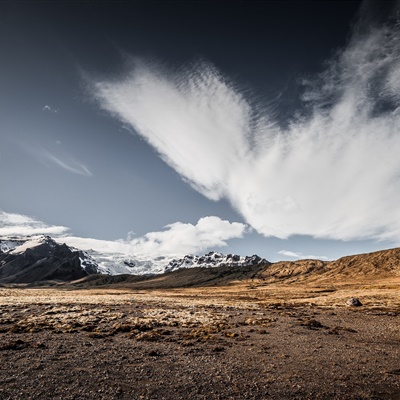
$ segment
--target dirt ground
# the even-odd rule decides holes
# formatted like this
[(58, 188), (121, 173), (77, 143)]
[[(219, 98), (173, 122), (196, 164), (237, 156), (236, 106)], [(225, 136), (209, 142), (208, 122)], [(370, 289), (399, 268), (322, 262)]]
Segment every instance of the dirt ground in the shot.
[[(272, 399), (400, 399), (400, 323), (399, 281), (353, 285), (346, 281), (337, 287), (326, 284), (302, 285), (265, 284), (261, 281), (241, 282), (224, 287), (193, 288), (162, 290), (134, 290), (130, 288), (104, 288), (76, 290), (49, 288), (0, 288), (0, 399)], [(344, 307), (346, 298), (357, 296), (364, 304), (360, 307)]]

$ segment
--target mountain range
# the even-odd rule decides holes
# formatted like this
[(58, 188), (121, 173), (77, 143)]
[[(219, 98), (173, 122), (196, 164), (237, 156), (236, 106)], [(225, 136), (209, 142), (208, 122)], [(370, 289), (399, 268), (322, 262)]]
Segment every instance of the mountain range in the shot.
[(68, 281), (94, 274), (115, 275), (127, 274), (132, 275), (152, 275), (175, 271), (179, 269), (199, 267), (203, 268), (224, 267), (243, 267), (261, 264), (269, 264), (268, 261), (256, 255), (245, 257), (233, 254), (226, 255), (218, 252), (210, 252), (204, 256), (186, 255), (182, 258), (175, 258), (171, 256), (163, 256), (152, 258), (148, 258), (129, 256), (119, 253), (103, 253), (93, 250), (83, 251), (60, 243), (48, 236), (41, 235), (28, 237), (7, 237), (0, 239), (0, 283), (24, 283), (53, 280)]
[(109, 284), (133, 284), (139, 288), (161, 288), (190, 286), (225, 285), (235, 280), (250, 279), (257, 279), (267, 283), (280, 282), (292, 283), (306, 281), (330, 282), (340, 279), (356, 279), (381, 281), (387, 279), (400, 279), (400, 248), (344, 257), (334, 261), (308, 260), (286, 261), (271, 263), (256, 255), (243, 257), (238, 255), (213, 252), (201, 256), (188, 254), (181, 258), (166, 256), (147, 259), (143, 257), (122, 255), (122, 253), (103, 253), (91, 250), (83, 251), (66, 245), (48, 236), (33, 236), (29, 237), (4, 237), (0, 239), (0, 284), (28, 283), (42, 284), (62, 282), (71, 282), (75, 285), (94, 286)]

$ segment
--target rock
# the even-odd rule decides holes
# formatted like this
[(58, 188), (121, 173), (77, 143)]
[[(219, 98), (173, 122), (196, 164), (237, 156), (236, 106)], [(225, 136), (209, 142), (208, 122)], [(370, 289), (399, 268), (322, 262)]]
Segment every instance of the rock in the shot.
[(355, 307), (362, 306), (362, 304), (358, 298), (353, 297), (353, 298), (348, 299), (345, 304), (346, 306), (351, 307)]
[(307, 327), (310, 329), (314, 330), (323, 328), (327, 328), (325, 326), (320, 323), (320, 322), (312, 318), (301, 323), (300, 325)]
[(147, 354), (152, 357), (158, 357), (162, 355), (158, 352), (159, 351), (154, 350), (152, 350)]

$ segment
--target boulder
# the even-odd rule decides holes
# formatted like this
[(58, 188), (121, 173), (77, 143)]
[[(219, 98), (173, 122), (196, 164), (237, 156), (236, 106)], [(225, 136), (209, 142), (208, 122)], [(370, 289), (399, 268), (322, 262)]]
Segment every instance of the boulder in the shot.
[(357, 307), (362, 306), (362, 304), (360, 300), (358, 298), (352, 297), (346, 301), (345, 305), (349, 307)]

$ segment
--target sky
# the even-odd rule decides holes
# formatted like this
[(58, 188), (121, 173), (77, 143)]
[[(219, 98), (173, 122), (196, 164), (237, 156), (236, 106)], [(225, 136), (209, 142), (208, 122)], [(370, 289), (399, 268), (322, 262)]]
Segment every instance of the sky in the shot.
[(400, 246), (400, 2), (346, 1), (258, 1), (6, 2), (0, 2), (0, 235), (50, 234), (80, 247), (147, 253), (152, 255), (198, 253), (214, 250), (245, 255), (257, 254), (271, 261), (305, 258), (335, 259), (347, 255)]

